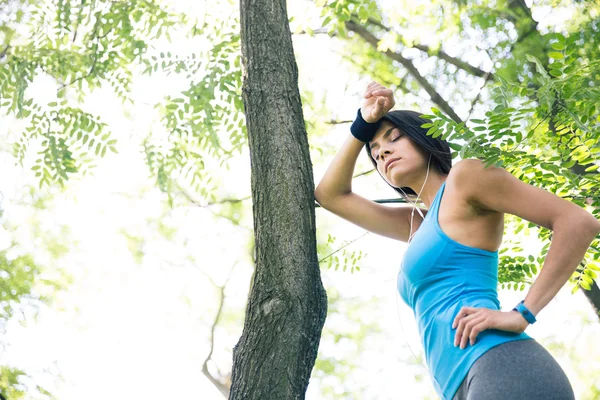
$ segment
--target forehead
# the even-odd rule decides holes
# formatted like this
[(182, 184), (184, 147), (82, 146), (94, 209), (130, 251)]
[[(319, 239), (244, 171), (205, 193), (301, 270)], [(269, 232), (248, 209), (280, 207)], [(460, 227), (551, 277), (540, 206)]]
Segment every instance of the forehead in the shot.
[(380, 124), (376, 133), (372, 140), (375, 140), (381, 138), (385, 132), (391, 128), (395, 127), (394, 126), (393, 124), (386, 120), (385, 120), (380, 123)]

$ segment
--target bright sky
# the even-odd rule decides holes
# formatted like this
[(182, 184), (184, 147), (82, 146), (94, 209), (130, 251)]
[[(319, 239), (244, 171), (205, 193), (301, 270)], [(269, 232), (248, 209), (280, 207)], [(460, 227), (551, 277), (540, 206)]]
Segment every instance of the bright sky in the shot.
[[(171, 212), (163, 208), (164, 199), (150, 178), (139, 148), (139, 139), (152, 129), (161, 130), (153, 106), (165, 96), (185, 88), (185, 82), (173, 76), (137, 77), (133, 90), (136, 106), (127, 106), (127, 117), (120, 102), (106, 88), (91, 95), (84, 106), (108, 121), (119, 142), (119, 153), (102, 159), (93, 176), (70, 182), (66, 193), (58, 196), (43, 220), (49, 229), (58, 224), (69, 226), (72, 249), (61, 266), (75, 277), (69, 290), (60, 294), (53, 305), (42, 309), (36, 322), (30, 317), (26, 328), (11, 322), (4, 340), (10, 344), (2, 355), (2, 362), (28, 370), (35, 378), (35, 382), (51, 390), (60, 400), (129, 399), (134, 398), (223, 399), (200, 369), (208, 351), (208, 329), (216, 310), (216, 292), (200, 270), (207, 272), (221, 285), (232, 265), (239, 260), (226, 294), (229, 319), (244, 308), (252, 269), (246, 253), (249, 231), (219, 220), (204, 208), (179, 208)], [(365, 306), (361, 320), (378, 320), (383, 332), (368, 339), (357, 363), (361, 370), (348, 385), (370, 388), (363, 399), (396, 399), (398, 387), (416, 399), (436, 398), (425, 370), (412, 357), (423, 355), (412, 311), (397, 297), (396, 279), (405, 244), (370, 233), (347, 248), (368, 253), (360, 273), (321, 270), (326, 289), (339, 291), (344, 298), (380, 299), (375, 310)], [(335, 113), (332, 118), (352, 119), (360, 102), (360, 94), (370, 79), (353, 75), (331, 51), (331, 41), (325, 37), (294, 36), (294, 45), (299, 65), (301, 86), (326, 98), (328, 107)], [(587, 368), (600, 372), (600, 366), (590, 360), (600, 360), (600, 349), (591, 342), (600, 334), (599, 324), (584, 324), (596, 318), (582, 294), (571, 296), (566, 287), (539, 315), (538, 322), (526, 331), (543, 344), (554, 340), (588, 361)], [(14, 160), (3, 152), (0, 162), (5, 173), (0, 176), (0, 189), (5, 197), (6, 217), (20, 226), (18, 234), (27, 239), (28, 210), (13, 203), (24, 182), (34, 182), (31, 174), (14, 167)], [(249, 158), (246, 150), (219, 179), (233, 196), (245, 197), (250, 194)], [(317, 226), (338, 238), (338, 243), (359, 237), (364, 231), (321, 209), (317, 209)], [(232, 356), (225, 350), (233, 347), (241, 334), (242, 320), (235, 329), (218, 329), (214, 358), (222, 370), (229, 370)], [(387, 198), (395, 195), (376, 175), (355, 180), (352, 189), (368, 198)], [(568, 356), (558, 349), (553, 353), (571, 380), (577, 392), (582, 391), (581, 372), (571, 365)], [(50, 79), (39, 78), (29, 89), (28, 95), (49, 101), (54, 90)], [(145, 239), (141, 246), (146, 255), (142, 264), (136, 264), (122, 232)], [(156, 42), (157, 51), (185, 52), (194, 44), (173, 36), (173, 43)], [(336, 347), (323, 342), (321, 349), (342, 359), (355, 351), (352, 343), (343, 343)], [(348, 134), (348, 126), (335, 126), (326, 140), (330, 146), (340, 145)], [(527, 292), (500, 292), (502, 309), (511, 309)], [(422, 99), (407, 96), (397, 101), (397, 108), (421, 108)], [(23, 124), (9, 118), (9, 124), (0, 126), (0, 134), (18, 134)], [(158, 222), (175, 229), (172, 243), (155, 233)], [(288, 14), (301, 15), (310, 3), (289, 2)], [(306, 399), (320, 399), (319, 383), (311, 380)], [(329, 160), (315, 166), (315, 183), (321, 178)], [(523, 239), (534, 255), (541, 248), (535, 241)], [(358, 161), (357, 172), (370, 168), (366, 157)], [(186, 4), (188, 15), (203, 12)], [(252, 228), (252, 221), (247, 217), (243, 226)]]

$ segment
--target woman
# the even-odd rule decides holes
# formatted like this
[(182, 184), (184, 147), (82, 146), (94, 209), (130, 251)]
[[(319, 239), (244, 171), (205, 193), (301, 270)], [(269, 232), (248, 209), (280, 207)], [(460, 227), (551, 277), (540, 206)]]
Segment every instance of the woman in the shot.
[[(564, 284), (582, 259), (591, 242), (600, 231), (600, 222), (584, 209), (544, 190), (522, 182), (500, 167), (486, 167), (477, 159), (462, 160), (452, 166), (450, 148), (445, 140), (428, 136), (421, 124), (428, 122), (412, 111), (389, 110), (395, 105), (392, 90), (372, 81), (364, 93), (364, 104), (359, 110), (348, 137), (315, 190), (315, 197), (322, 207), (359, 226), (381, 235), (409, 243), (400, 268), (397, 284), (401, 297), (414, 310), (432, 381), (437, 392), (443, 400), (550, 399), (574, 399), (573, 390), (565, 373), (550, 353), (524, 331)], [(501, 312), (497, 294), (498, 249), (502, 241), (504, 216), (507, 212), (553, 230), (553, 242), (540, 274), (524, 300), (511, 311)], [(351, 182), (357, 157), (365, 144), (368, 156), (383, 179), (408, 201), (416, 207), (390, 207), (370, 201), (352, 192)], [(427, 208), (416, 208), (419, 198)]]

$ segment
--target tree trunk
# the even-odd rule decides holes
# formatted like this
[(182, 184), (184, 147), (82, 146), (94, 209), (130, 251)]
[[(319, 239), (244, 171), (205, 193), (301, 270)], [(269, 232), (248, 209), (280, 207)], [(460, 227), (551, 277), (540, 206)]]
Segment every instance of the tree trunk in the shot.
[(314, 183), (308, 143), (298, 86), (298, 74), (289, 27), (285, 0), (240, 0), (243, 79), (243, 94), (250, 152), (252, 199), (256, 253), (255, 272), (246, 309), (243, 333), (233, 350), (232, 384), (229, 399), (257, 400), (304, 399), (309, 380), (316, 358), (322, 330), (327, 312), (327, 297), (322, 284), (317, 256), (314, 199)]

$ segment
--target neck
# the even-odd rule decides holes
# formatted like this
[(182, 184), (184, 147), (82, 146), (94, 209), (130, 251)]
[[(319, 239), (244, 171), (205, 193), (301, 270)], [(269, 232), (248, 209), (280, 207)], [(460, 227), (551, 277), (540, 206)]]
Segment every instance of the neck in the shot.
[(417, 183), (408, 186), (417, 194), (421, 193), (419, 194), (418, 200), (423, 202), (429, 210), (435, 197), (441, 186), (447, 179), (447, 175), (443, 175), (430, 172), (425, 182), (425, 175), (420, 178)]

